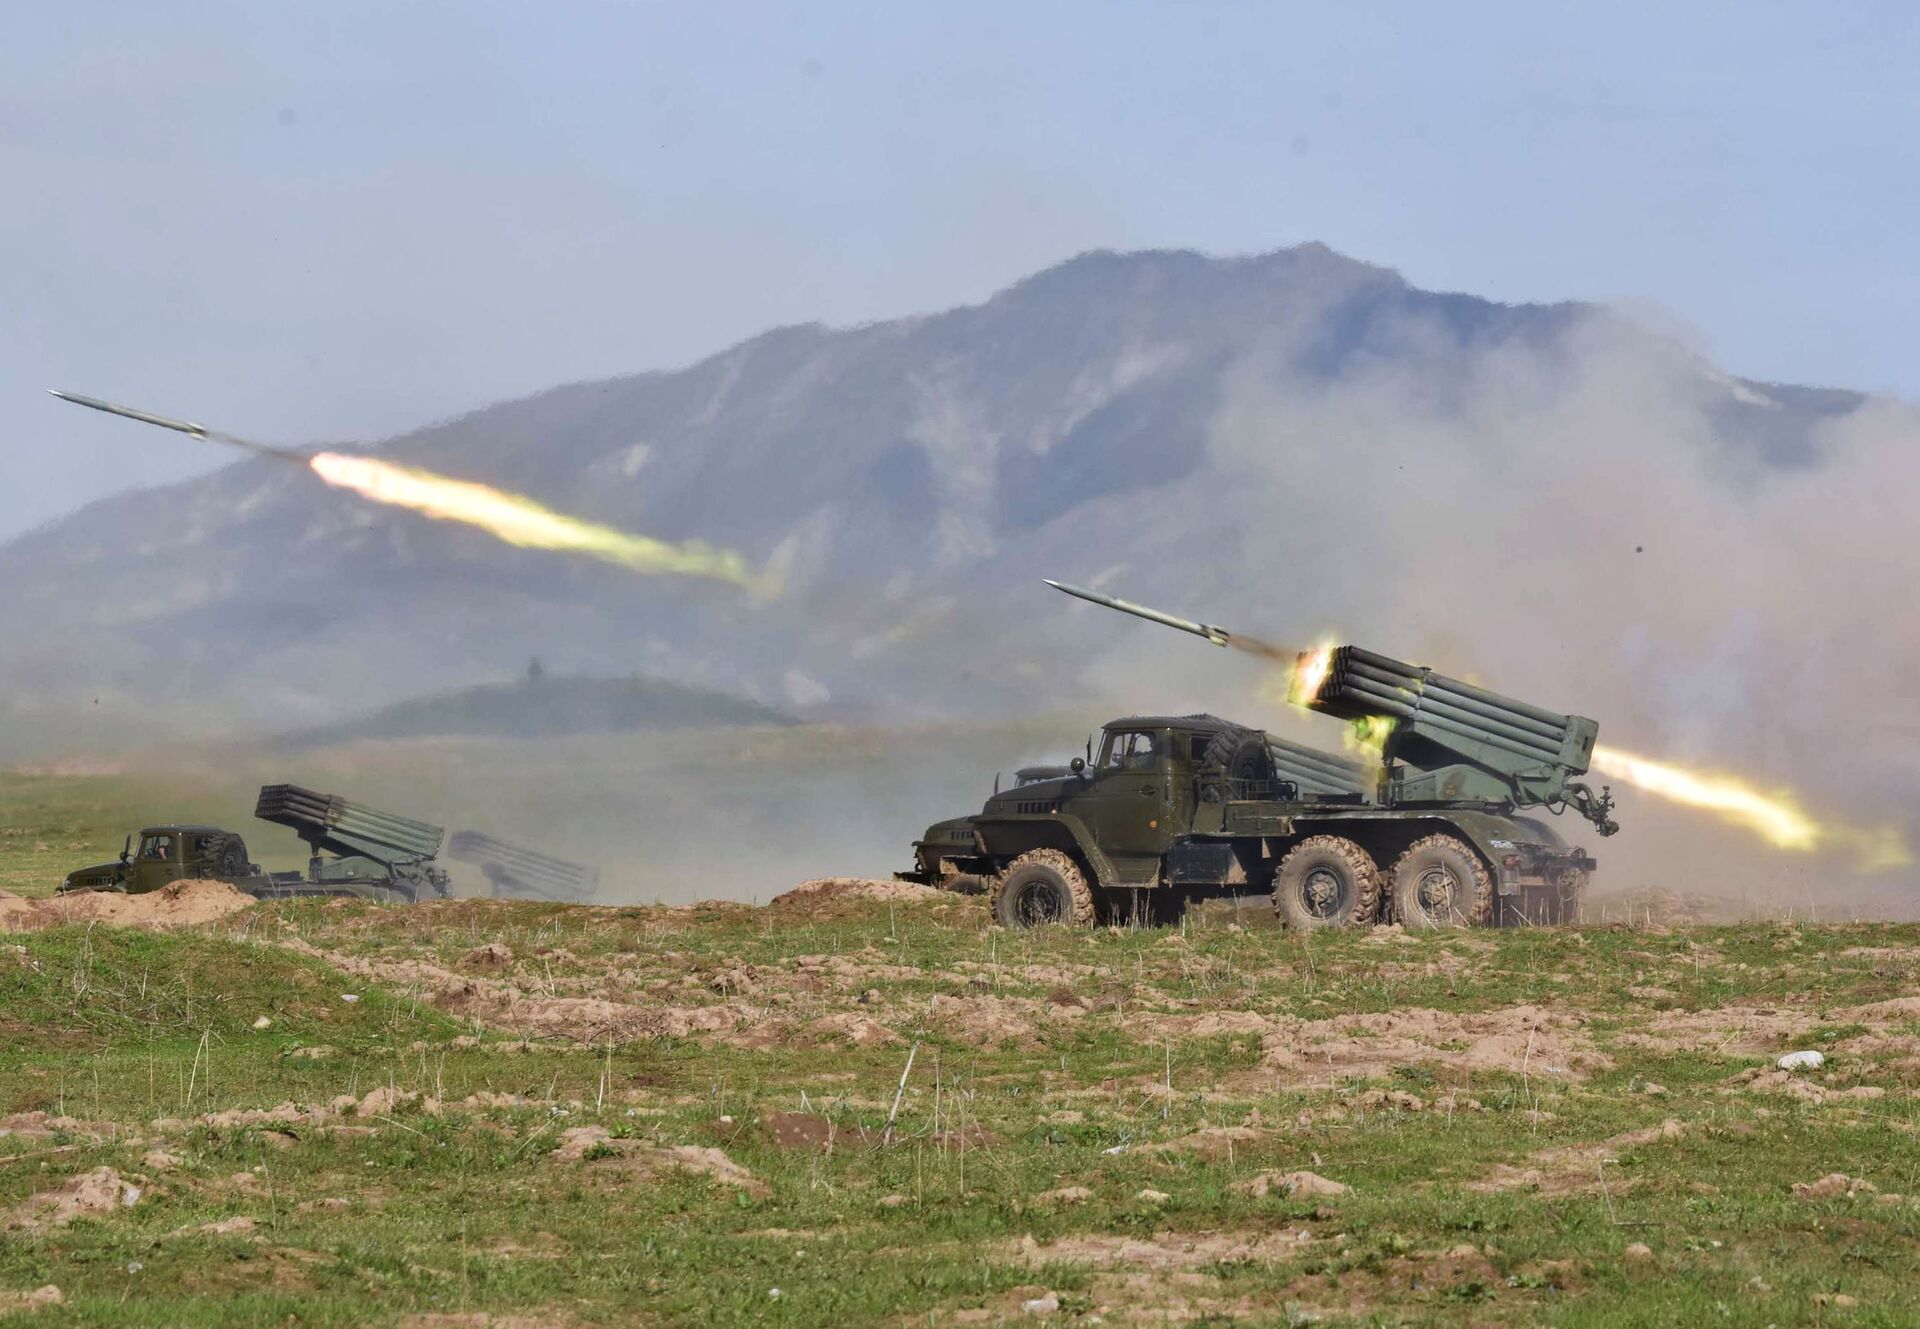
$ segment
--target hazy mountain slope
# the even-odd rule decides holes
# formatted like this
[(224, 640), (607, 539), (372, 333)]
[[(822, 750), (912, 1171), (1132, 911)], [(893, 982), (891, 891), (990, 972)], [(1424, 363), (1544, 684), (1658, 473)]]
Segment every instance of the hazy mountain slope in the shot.
[[(366, 504), (275, 461), (247, 461), (205, 479), (101, 502), (0, 548), (0, 667), (13, 689), (13, 734), (100, 723), (317, 724), (386, 700), (496, 677), (536, 651), (566, 672), (659, 675), (736, 691), (803, 713), (877, 714), (1042, 702), (1081, 686), (1080, 655), (1115, 631), (1035, 591), (1038, 576), (1118, 576), (1131, 591), (1194, 598), (1210, 613), (1265, 604), (1268, 630), (1326, 617), (1302, 583), (1351, 593), (1357, 551), (1379, 544), (1380, 526), (1361, 509), (1323, 530), (1328, 487), (1289, 484), (1296, 455), (1304, 475), (1344, 448), (1356, 467), (1379, 466), (1362, 437), (1423, 436), (1422, 452), (1477, 480), (1448, 501), (1492, 501), (1512, 460), (1482, 452), (1475, 420), (1560, 419), (1594, 388), (1593, 363), (1622, 364), (1735, 490), (1769, 468), (1812, 466), (1825, 423), (1856, 409), (1859, 397), (1742, 383), (1598, 310), (1573, 304), (1510, 306), (1414, 289), (1393, 273), (1313, 246), (1229, 260), (1184, 252), (1087, 254), (1014, 285), (981, 305), (851, 329), (781, 328), (679, 371), (569, 385), (423, 429), (381, 445), (386, 456), (525, 491), (562, 508), (662, 536), (730, 544), (785, 572), (786, 593), (763, 603), (723, 587), (644, 578)], [(1312, 526), (1313, 549), (1261, 554), (1288, 530)], [(1526, 444), (1532, 457), (1556, 458), (1571, 445), (1543, 432)]]
[(357, 740), (426, 737), (498, 737), (524, 739), (731, 726), (785, 726), (794, 721), (769, 707), (714, 691), (639, 677), (620, 679), (530, 675), (517, 682), (484, 684), (400, 701), (358, 718), (286, 736), (295, 746), (321, 746)]

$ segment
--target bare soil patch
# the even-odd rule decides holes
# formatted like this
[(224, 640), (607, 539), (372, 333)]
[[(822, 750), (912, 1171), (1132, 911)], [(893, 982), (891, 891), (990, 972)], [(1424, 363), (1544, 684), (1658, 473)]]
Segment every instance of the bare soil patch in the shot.
[(806, 881), (770, 901), (767, 908), (789, 912), (805, 912), (833, 902), (866, 901), (933, 903), (952, 902), (961, 898), (953, 893), (914, 883), (888, 880), (853, 878), (826, 878)]
[(1533, 1153), (1524, 1165), (1499, 1164), (1485, 1180), (1468, 1184), (1468, 1189), (1491, 1192), (1530, 1188), (1545, 1194), (1561, 1194), (1612, 1187), (1620, 1190), (1631, 1182), (1604, 1176), (1604, 1168), (1620, 1151), (1677, 1140), (1685, 1134), (1685, 1126), (1669, 1118), (1658, 1125), (1624, 1133), (1596, 1143), (1555, 1147)]
[(1379, 1077), (1402, 1065), (1429, 1064), (1464, 1073), (1487, 1071), (1577, 1079), (1613, 1064), (1585, 1032), (1585, 1016), (1579, 1013), (1522, 1005), (1492, 1011), (1460, 1013), (1424, 1008), (1344, 1015), (1321, 1021), (1284, 1020), (1262, 1037), (1261, 1066), (1281, 1078)]
[(1113, 1234), (1088, 1234), (1068, 1236), (1042, 1246), (1030, 1236), (1022, 1238), (1015, 1251), (1016, 1259), (1033, 1268), (1053, 1263), (1160, 1270), (1197, 1269), (1228, 1262), (1261, 1262), (1290, 1258), (1314, 1240), (1306, 1229), (1282, 1229), (1264, 1232), (1161, 1232), (1145, 1238)]
[(81, 1217), (101, 1217), (136, 1204), (142, 1196), (142, 1188), (126, 1180), (111, 1167), (100, 1167), (71, 1177), (57, 1186), (32, 1195), (5, 1213), (0, 1229), (36, 1232), (64, 1226)]
[(1742, 1005), (1718, 1007), (1697, 1011), (1667, 1011), (1654, 1014), (1635, 1030), (1617, 1035), (1618, 1043), (1657, 1052), (1706, 1052), (1722, 1055), (1762, 1055), (1784, 1050), (1797, 1034), (1817, 1022), (1812, 1013), (1780, 1007)]
[(620, 1170), (652, 1178), (673, 1171), (690, 1173), (737, 1188), (752, 1196), (763, 1197), (771, 1193), (767, 1186), (717, 1148), (692, 1145), (661, 1146), (645, 1140), (617, 1137), (598, 1126), (574, 1127), (560, 1133), (560, 1145), (549, 1156), (553, 1161), (591, 1165), (601, 1161), (617, 1164)]
[(183, 880), (149, 893), (132, 895), (100, 891), (73, 892), (44, 899), (28, 899), (0, 891), (0, 932), (32, 932), (87, 923), (147, 929), (164, 929), (208, 924), (258, 904), (257, 900), (229, 884), (210, 880)]

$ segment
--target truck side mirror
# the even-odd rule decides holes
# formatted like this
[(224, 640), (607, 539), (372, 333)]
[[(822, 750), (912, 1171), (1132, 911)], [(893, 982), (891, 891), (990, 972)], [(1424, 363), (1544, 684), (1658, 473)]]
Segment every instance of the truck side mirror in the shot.
[(1086, 769), (1086, 761), (1080, 757), (1076, 756), (1071, 760), (1070, 767), (1071, 772), (1076, 776), (1082, 776)]
[(123, 844), (123, 848), (120, 855), (120, 860), (123, 864), (129, 861), (131, 854), (131, 837), (129, 833)]

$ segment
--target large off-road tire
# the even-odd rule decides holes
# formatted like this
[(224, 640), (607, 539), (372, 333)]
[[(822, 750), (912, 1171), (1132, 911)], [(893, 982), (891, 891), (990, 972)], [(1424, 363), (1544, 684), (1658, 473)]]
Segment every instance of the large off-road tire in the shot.
[(1362, 846), (1342, 836), (1320, 835), (1309, 837), (1293, 847), (1280, 862), (1273, 881), (1273, 905), (1278, 916), (1289, 929), (1304, 930), (1372, 925), (1378, 918), (1381, 894), (1380, 869)]
[(1067, 853), (1054, 849), (1035, 849), (1017, 857), (1000, 878), (992, 901), (995, 920), (1008, 928), (1027, 928), (1055, 923), (1088, 927), (1096, 921), (1097, 907), (1095, 892), (1082, 869)]
[(1484, 862), (1469, 846), (1454, 836), (1435, 834), (1416, 841), (1395, 861), (1391, 873), (1392, 906), (1395, 919), (1408, 929), (1428, 929), (1486, 925), (1492, 920), (1495, 896), (1493, 879)]
[(1225, 801), (1237, 782), (1274, 780), (1276, 776), (1272, 753), (1263, 732), (1230, 725), (1211, 738), (1200, 763), (1195, 772), (1195, 784), (1200, 799), (1209, 802)]

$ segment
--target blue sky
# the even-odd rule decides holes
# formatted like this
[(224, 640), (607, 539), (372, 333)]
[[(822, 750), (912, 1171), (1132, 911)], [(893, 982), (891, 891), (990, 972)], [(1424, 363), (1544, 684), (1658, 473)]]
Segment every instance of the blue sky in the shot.
[(68, 386), (280, 442), (373, 437), (560, 381), (681, 364), (779, 322), (872, 320), (974, 300), (1087, 247), (1183, 246), (1242, 253), (1311, 240), (1402, 270), (1415, 283), (1507, 300), (1620, 300), (1747, 376), (1920, 394), (1920, 8), (1906, 5), (964, 5), (102, 4), (15, 6), (0, 53), (0, 370), (0, 539), (130, 484), (175, 478), (226, 460), (201, 444), (63, 407), (40, 390)]

